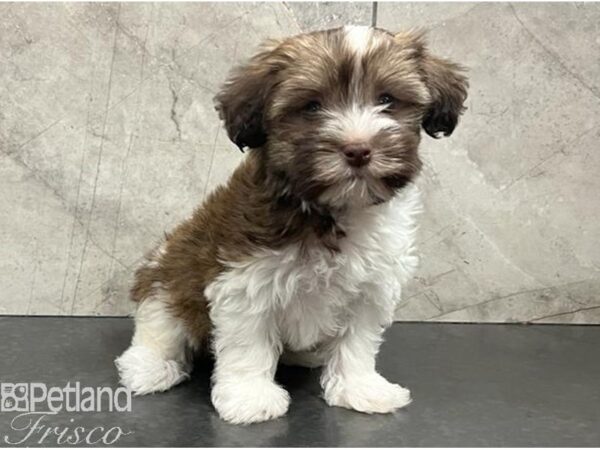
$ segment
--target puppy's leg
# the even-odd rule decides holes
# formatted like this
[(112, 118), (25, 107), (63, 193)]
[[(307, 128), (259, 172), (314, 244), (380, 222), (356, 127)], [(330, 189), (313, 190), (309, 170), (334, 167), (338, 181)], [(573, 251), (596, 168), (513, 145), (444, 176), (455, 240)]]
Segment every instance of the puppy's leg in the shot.
[[(349, 323), (345, 330), (328, 345), (328, 360), (324, 368), (321, 378), (321, 384), (324, 390), (324, 399), (329, 405), (343, 407), (367, 413), (388, 413), (407, 405), (411, 402), (410, 391), (397, 384), (390, 383), (375, 370), (375, 359), (382, 341), (382, 335), (385, 328), (383, 324), (390, 322), (392, 317), (382, 317), (382, 311), (377, 309), (376, 305), (364, 303), (356, 306)], [(390, 316), (386, 312), (383, 316)]]
[[(273, 314), (268, 311), (252, 311), (229, 308), (218, 303), (212, 306), (211, 317), (214, 326), (213, 345), (216, 361), (213, 375), (212, 402), (221, 417), (228, 422), (242, 424), (265, 421), (284, 415), (289, 407), (289, 394), (273, 380), (281, 348), (281, 344)], [(237, 305), (245, 304), (240, 300)]]
[(135, 329), (132, 344), (115, 362), (120, 375), (121, 383), (139, 395), (166, 390), (189, 377), (189, 360), (186, 354), (186, 337), (183, 323), (171, 315), (166, 302), (168, 293), (160, 291), (140, 303), (135, 314)]

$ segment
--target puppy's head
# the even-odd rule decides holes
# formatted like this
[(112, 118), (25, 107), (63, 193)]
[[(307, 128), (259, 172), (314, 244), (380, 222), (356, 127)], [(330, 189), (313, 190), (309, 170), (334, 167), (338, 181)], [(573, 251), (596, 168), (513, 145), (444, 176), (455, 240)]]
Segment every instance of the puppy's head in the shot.
[(278, 41), (270, 41), (245, 65), (234, 70), (216, 98), (217, 107), (231, 140), (241, 148), (248, 147), (256, 150), (267, 172), (286, 180), (288, 190), (303, 200), (333, 207), (363, 206), (385, 201), (415, 177), (421, 166), (417, 152), (422, 127), (430, 136), (450, 135), (456, 126), (466, 98), (467, 81), (458, 65), (431, 55), (426, 48), (421, 35), (408, 33), (392, 34), (380, 29), (365, 27), (346, 27), (301, 35)]

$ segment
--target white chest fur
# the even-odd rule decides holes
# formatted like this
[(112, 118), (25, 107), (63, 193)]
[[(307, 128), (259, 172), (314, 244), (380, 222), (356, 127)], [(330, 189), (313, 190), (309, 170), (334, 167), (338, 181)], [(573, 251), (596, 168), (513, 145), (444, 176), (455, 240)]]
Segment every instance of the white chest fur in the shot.
[(228, 264), (229, 268), (206, 288), (205, 294), (210, 303), (212, 320), (225, 320), (229, 314), (273, 315), (283, 344), (294, 350), (307, 349), (343, 331), (354, 305), (361, 302), (370, 302), (382, 322), (390, 322), (404, 282), (408, 279), (419, 261), (413, 251), (415, 229), (415, 217), (421, 207), (417, 187), (409, 186), (389, 202), (358, 211), (348, 216), (339, 223), (347, 236), (340, 241), (340, 252), (333, 254), (325, 248), (303, 248), (295, 244), (282, 249), (261, 251), (244, 261)]

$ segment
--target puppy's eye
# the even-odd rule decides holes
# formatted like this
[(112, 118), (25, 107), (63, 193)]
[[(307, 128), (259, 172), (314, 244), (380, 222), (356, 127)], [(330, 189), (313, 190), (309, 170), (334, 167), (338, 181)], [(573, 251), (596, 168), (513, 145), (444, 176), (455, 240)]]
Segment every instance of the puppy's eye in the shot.
[(322, 106), (320, 102), (316, 101), (310, 101), (303, 107), (303, 111), (307, 112), (308, 113), (315, 113), (321, 110)]
[(391, 105), (395, 102), (395, 98), (391, 95), (386, 93), (380, 95), (377, 101), (378, 105)]

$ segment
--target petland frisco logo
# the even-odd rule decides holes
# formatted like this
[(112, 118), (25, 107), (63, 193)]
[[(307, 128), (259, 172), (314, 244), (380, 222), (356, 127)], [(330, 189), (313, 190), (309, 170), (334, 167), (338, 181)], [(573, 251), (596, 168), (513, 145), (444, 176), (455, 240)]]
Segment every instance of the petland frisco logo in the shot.
[(48, 387), (43, 383), (0, 383), (1, 399), (0, 412), (34, 412), (38, 411), (51, 412), (65, 411), (70, 412), (97, 412), (104, 411), (131, 412), (131, 390), (121, 387), (114, 390), (109, 387), (82, 387), (78, 381), (73, 385), (69, 382), (63, 387)]
[(75, 418), (69, 418), (69, 425), (59, 427), (48, 424), (58, 413), (65, 412), (79, 413), (94, 412), (131, 412), (132, 392), (124, 387), (114, 389), (110, 387), (82, 387), (79, 382), (69, 383), (62, 387), (50, 387), (43, 383), (0, 383), (0, 413), (17, 413), (10, 422), (11, 434), (3, 437), (4, 444), (21, 445), (33, 443), (51, 445), (77, 445), (114, 444), (119, 438), (133, 433), (116, 426), (112, 427), (98, 426), (88, 428), (78, 425)]

